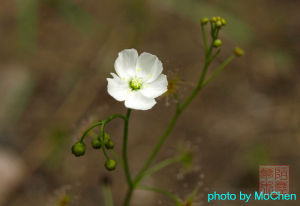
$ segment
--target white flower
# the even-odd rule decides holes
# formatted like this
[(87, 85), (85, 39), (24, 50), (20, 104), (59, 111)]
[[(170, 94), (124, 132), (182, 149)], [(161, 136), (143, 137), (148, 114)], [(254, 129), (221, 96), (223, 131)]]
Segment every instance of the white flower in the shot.
[(114, 65), (117, 74), (111, 72), (112, 78), (107, 78), (108, 84), (107, 90), (110, 95), (114, 98), (119, 101), (125, 101), (125, 107), (140, 110), (147, 110), (152, 108), (156, 103), (155, 98), (161, 95), (167, 91), (168, 82), (165, 74), (161, 74), (163, 67), (161, 62), (156, 56), (149, 53), (144, 52), (139, 57), (136, 49), (125, 49), (119, 53)]

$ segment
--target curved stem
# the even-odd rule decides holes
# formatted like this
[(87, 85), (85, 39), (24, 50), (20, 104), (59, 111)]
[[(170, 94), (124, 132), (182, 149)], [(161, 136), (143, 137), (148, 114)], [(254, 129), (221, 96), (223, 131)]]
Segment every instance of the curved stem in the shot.
[(80, 140), (81, 141), (83, 141), (87, 134), (94, 128), (98, 126), (104, 124), (102, 123), (104, 122), (100, 121), (98, 122), (97, 122), (90, 126), (83, 134)]
[(164, 195), (174, 201), (178, 206), (181, 205), (180, 199), (171, 193), (167, 191), (153, 187), (151, 187), (142, 185), (140, 186), (139, 186), (136, 188), (148, 191), (156, 192), (157, 193)]
[(152, 167), (146, 171), (142, 179), (141, 180), (152, 175), (153, 174), (166, 167), (174, 163), (176, 163), (180, 161), (182, 156), (180, 155), (178, 156), (164, 160), (165, 161), (160, 162)]
[(112, 120), (116, 118), (120, 118), (124, 120), (125, 120), (125, 117), (121, 114), (116, 114), (109, 116), (109, 117), (102, 121), (97, 122), (90, 126), (83, 134), (80, 140), (81, 141), (83, 141), (87, 134), (94, 128), (103, 124), (103, 126)]

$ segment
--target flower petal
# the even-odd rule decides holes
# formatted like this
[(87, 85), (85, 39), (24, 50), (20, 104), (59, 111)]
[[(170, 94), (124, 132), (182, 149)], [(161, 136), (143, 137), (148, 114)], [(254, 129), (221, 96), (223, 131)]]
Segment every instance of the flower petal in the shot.
[(148, 84), (144, 85), (142, 89), (141, 88), (141, 93), (146, 97), (151, 98), (155, 98), (161, 95), (167, 91), (168, 82), (167, 79), (166, 75), (162, 74), (160, 74), (156, 80)]
[(138, 58), (136, 68), (136, 72), (137, 76), (143, 78), (145, 82), (151, 82), (155, 80), (161, 73), (163, 69), (162, 63), (156, 56), (149, 53), (143, 52)]
[(156, 101), (152, 98), (148, 98), (144, 96), (139, 92), (133, 91), (131, 91), (128, 95), (125, 101), (125, 106), (128, 108), (139, 110), (147, 110), (152, 108), (156, 103)]
[(114, 77), (112, 78), (107, 78), (108, 83), (107, 88), (108, 93), (114, 98), (118, 101), (124, 101), (126, 98), (128, 94), (127, 92), (129, 88), (129, 86), (127, 82), (126, 81), (122, 81), (116, 74), (112, 73), (110, 74)]
[(134, 49), (126, 49), (120, 52), (119, 53), (114, 65), (115, 67), (115, 69), (120, 78), (125, 79), (126, 79), (135, 75), (136, 64), (137, 62), (138, 56), (138, 52)]

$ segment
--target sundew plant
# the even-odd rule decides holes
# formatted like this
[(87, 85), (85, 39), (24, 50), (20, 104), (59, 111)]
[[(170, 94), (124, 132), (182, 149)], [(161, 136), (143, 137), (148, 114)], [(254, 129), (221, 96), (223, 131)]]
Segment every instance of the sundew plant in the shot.
[[(122, 167), (124, 171), (128, 186), (123, 206), (130, 206), (133, 193), (136, 189), (141, 189), (159, 193), (172, 199), (177, 206), (192, 205), (192, 197), (187, 200), (182, 200), (181, 198), (162, 189), (146, 186), (142, 184), (144, 179), (152, 175), (163, 168), (177, 162), (189, 160), (189, 154), (185, 153), (152, 165), (153, 162), (172, 130), (175, 126), (178, 119), (187, 108), (200, 91), (208, 84), (235, 58), (244, 54), (243, 50), (237, 47), (234, 49), (233, 54), (224, 61), (208, 75), (207, 74), (209, 67), (221, 51), (222, 41), (219, 37), (222, 30), (226, 24), (226, 20), (220, 17), (213, 17), (210, 19), (205, 17), (201, 21), (201, 25), (205, 59), (202, 70), (199, 70), (199, 76), (198, 81), (190, 94), (183, 100), (179, 99), (175, 91), (171, 91), (175, 86), (173, 81), (168, 81), (168, 77), (163, 72), (163, 64), (156, 55), (145, 52), (140, 54), (134, 49), (125, 49), (119, 53), (114, 65), (115, 73), (111, 73), (112, 78), (107, 78), (107, 91), (112, 97), (118, 101), (123, 102), (128, 111), (124, 114), (114, 114), (102, 120), (91, 125), (83, 134), (79, 141), (72, 146), (72, 153), (77, 157), (85, 154), (86, 149), (85, 138), (89, 135), (91, 131), (98, 127), (99, 131), (98, 135), (91, 141), (92, 148), (101, 150), (106, 159), (104, 165), (107, 170), (112, 171), (118, 166)], [(136, 176), (133, 176), (130, 169), (130, 162), (127, 156), (127, 146), (129, 137), (128, 134), (130, 117), (132, 110), (149, 110), (157, 103), (155, 99), (167, 92), (173, 96), (176, 102), (176, 108), (170, 122), (154, 147), (148, 158), (144, 161), (142, 168), (138, 171)], [(123, 120), (124, 126), (122, 152), (120, 160), (116, 161), (112, 156), (111, 152), (117, 153), (114, 150), (114, 143), (105, 129), (106, 125), (116, 118)], [(108, 201), (107, 206), (113, 205), (112, 201)]]

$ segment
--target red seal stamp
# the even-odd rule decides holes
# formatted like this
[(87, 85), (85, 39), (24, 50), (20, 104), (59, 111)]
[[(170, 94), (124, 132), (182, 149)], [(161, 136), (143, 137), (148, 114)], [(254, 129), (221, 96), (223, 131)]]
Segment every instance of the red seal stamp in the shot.
[(260, 165), (259, 168), (259, 192), (263, 192), (265, 194), (269, 194), (273, 192), (278, 192), (281, 194), (288, 194), (289, 192), (289, 166), (287, 165)]

